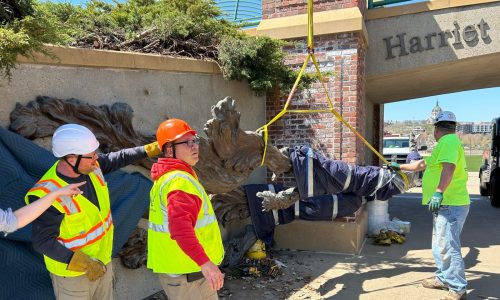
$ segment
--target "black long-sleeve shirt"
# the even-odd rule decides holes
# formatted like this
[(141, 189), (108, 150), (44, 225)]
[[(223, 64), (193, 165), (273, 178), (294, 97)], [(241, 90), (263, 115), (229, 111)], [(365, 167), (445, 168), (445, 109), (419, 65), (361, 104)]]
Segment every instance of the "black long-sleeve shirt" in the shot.
[[(60, 231), (60, 227), (65, 215), (53, 207), (51, 207), (33, 222), (32, 231), (32, 242), (35, 250), (55, 260), (66, 264), (70, 262), (73, 252), (57, 241)], [(140, 147), (130, 148), (106, 154), (99, 154), (98, 161), (100, 167), (103, 174), (107, 174), (147, 157), (144, 147)], [(100, 209), (96, 192), (88, 175), (82, 175), (73, 178), (65, 176), (57, 172), (58, 176), (69, 184), (87, 181), (84, 185), (79, 187), (85, 197)], [(35, 196), (29, 196), (30, 203), (39, 199)]]

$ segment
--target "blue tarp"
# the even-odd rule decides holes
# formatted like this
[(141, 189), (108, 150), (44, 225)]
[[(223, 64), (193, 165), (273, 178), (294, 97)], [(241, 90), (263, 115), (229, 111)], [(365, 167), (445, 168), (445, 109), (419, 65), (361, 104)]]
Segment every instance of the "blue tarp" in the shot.
[[(42, 256), (33, 250), (30, 242), (31, 232), (31, 225), (5, 237), (0, 235), (0, 299), (55, 299), (49, 275), (45, 267)], [(50, 152), (17, 134), (0, 127), (0, 208), (5, 209), (10, 207), (14, 210), (25, 205), (24, 195), (45, 172), (52, 166), (56, 159)], [(149, 206), (149, 191), (152, 185), (149, 180), (139, 173), (130, 174), (122, 171), (116, 171), (105, 176), (109, 188), (115, 233), (113, 249), (113, 255), (117, 254)]]

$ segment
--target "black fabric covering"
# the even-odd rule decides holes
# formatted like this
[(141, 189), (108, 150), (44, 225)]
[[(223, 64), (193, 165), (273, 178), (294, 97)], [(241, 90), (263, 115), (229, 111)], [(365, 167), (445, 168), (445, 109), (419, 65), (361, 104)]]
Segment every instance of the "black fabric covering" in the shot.
[[(311, 156), (313, 165), (313, 197), (341, 193), (367, 197), (367, 201), (375, 199), (381, 200), (386, 200), (395, 195), (402, 192), (388, 179), (384, 185), (376, 191), (379, 179), (380, 167), (372, 166), (361, 166), (351, 165), (351, 167), (344, 161), (330, 159), (318, 152), (306, 146), (298, 146), (289, 150), (289, 156), (291, 160), (295, 179), (301, 199), (306, 199), (308, 195), (308, 156)], [(344, 191), (344, 186), (351, 171), (350, 183)]]
[[(334, 203), (332, 195), (324, 195), (320, 196), (308, 198), (299, 202), (300, 218), (305, 220), (316, 221), (322, 220), (327, 221), (333, 219), (333, 209)], [(338, 203), (336, 219), (353, 215), (362, 205), (362, 197), (352, 194), (342, 194), (336, 194)]]
[[(49, 274), (45, 267), (42, 255), (33, 251), (30, 240), (31, 234), (31, 225), (6, 236), (0, 235), (0, 299), (55, 299)], [(53, 164), (56, 160), (52, 153), (42, 148), (30, 141), (4, 128), (0, 128), (0, 209), (6, 209), (10, 207), (14, 210), (25, 205), (24, 198), (25, 194), (34, 184)], [(116, 171), (105, 176), (109, 188), (113, 221), (115, 228), (113, 255), (116, 255), (125, 243), (141, 217), (149, 206), (149, 193), (152, 183), (139, 173), (129, 174), (122, 171)]]
[[(244, 186), (247, 199), (249, 204), (251, 219), (254, 226), (257, 237), (265, 242), (266, 246), (270, 247), (272, 245), (275, 227), (275, 222), (272, 211), (266, 212), (262, 211), (262, 199), (256, 196), (257, 192), (269, 190), (269, 184), (253, 184)], [(299, 201), (299, 218), (312, 221), (332, 220), (334, 202), (332, 195), (321, 195), (323, 196), (312, 197)], [(362, 197), (352, 194), (338, 194), (338, 207), (337, 218), (342, 217), (350, 216), (360, 208), (362, 204)], [(278, 218), (280, 226), (291, 222), (295, 219), (295, 209), (293, 204), (291, 207), (278, 211)], [(273, 185), (276, 193), (285, 189), (282, 185)]]

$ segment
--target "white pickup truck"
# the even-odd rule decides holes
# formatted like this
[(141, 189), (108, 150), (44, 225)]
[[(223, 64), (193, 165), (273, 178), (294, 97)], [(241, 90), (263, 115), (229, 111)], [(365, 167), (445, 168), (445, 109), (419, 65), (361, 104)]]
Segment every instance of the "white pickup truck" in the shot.
[(410, 137), (403, 137), (397, 136), (399, 137), (383, 137), (383, 154), (384, 158), (388, 161), (392, 161), (396, 162), (400, 164), (405, 163), (407, 157), (410, 152)]

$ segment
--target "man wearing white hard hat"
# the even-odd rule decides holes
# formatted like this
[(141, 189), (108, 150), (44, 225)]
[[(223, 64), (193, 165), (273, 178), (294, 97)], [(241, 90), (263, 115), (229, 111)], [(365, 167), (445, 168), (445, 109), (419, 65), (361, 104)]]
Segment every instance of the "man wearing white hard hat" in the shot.
[(461, 253), (460, 235), (469, 211), (470, 201), (466, 186), (468, 177), (463, 146), (456, 133), (456, 117), (451, 111), (443, 111), (436, 118), (434, 125), (434, 136), (437, 143), (430, 157), (413, 163), (400, 165), (393, 163), (389, 164), (391, 168), (412, 171), (418, 171), (425, 170), (422, 180), (423, 204), (427, 204), (433, 215), (433, 225), (432, 248), (433, 254), (437, 268), (434, 278), (423, 280), (422, 285), (427, 288), (448, 290), (448, 294), (440, 298), (447, 300), (465, 299), (466, 295), (467, 282), (465, 276), (464, 262)]
[(25, 199), (28, 204), (53, 191), (73, 183), (86, 181), (86, 183), (78, 188), (84, 193), (73, 196), (59, 197), (46, 212), (33, 222), (32, 239), (34, 249), (44, 255), (45, 263), (51, 277), (56, 299), (113, 299), (111, 259), (114, 227), (111, 214), (108, 187), (103, 175), (145, 158), (158, 155), (160, 151), (156, 143), (105, 154), (98, 154), (99, 143), (94, 134), (86, 127), (75, 124), (65, 124), (56, 129), (52, 138), (52, 152), (59, 159), (27, 193)]

